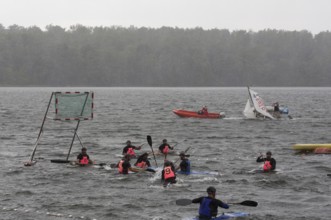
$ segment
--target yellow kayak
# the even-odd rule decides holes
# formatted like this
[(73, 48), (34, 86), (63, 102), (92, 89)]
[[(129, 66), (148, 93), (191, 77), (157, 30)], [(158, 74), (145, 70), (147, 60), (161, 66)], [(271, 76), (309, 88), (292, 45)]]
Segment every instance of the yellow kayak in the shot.
[(328, 144), (296, 144), (291, 147), (295, 150), (303, 150), (312, 151), (316, 149), (317, 148), (331, 149), (331, 145), (330, 143)]

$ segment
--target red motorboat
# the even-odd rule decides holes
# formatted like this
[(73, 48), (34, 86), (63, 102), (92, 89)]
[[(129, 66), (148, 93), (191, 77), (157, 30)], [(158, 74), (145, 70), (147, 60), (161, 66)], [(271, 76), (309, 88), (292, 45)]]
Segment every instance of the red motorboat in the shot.
[(180, 109), (176, 109), (172, 112), (181, 117), (185, 117), (202, 118), (212, 118), (210, 119), (224, 118), (225, 116), (225, 114), (223, 112), (219, 113), (203, 113), (192, 111), (184, 110)]

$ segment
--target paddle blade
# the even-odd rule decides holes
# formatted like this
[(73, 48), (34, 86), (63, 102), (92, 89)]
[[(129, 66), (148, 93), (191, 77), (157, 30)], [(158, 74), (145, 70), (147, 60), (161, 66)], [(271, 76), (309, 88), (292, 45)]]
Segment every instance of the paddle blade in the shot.
[(53, 159), (52, 158), (51, 163), (69, 163), (72, 161), (60, 159)]
[(147, 141), (150, 147), (151, 145), (152, 147), (152, 138), (149, 134), (147, 137)]
[(156, 171), (155, 170), (151, 168), (147, 168), (146, 171), (149, 172), (156, 173)]
[(188, 199), (180, 199), (176, 200), (176, 205), (182, 206), (186, 206), (192, 204), (192, 200)]
[(244, 201), (240, 203), (238, 203), (238, 204), (246, 206), (257, 207), (258, 205), (259, 204), (255, 201), (245, 200), (247, 201)]

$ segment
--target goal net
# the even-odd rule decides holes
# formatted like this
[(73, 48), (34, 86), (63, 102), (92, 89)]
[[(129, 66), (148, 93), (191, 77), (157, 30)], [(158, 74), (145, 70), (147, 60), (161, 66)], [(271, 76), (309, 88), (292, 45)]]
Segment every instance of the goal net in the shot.
[(54, 93), (55, 99), (55, 120), (86, 120), (93, 119), (93, 110), (94, 106), (93, 102), (94, 94), (93, 92), (56, 92)]

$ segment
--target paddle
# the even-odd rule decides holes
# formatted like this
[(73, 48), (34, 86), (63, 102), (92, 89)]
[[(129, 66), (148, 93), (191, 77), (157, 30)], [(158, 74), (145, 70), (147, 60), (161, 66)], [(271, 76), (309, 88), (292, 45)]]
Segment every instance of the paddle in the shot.
[(227, 204), (236, 205), (241, 205), (245, 206), (256, 207), (258, 206), (258, 202), (249, 200), (245, 200), (245, 201), (238, 203), (229, 203)]
[[(240, 203), (228, 203), (226, 204), (236, 205), (240, 205), (253, 207), (257, 207), (258, 205), (258, 203), (256, 201), (246, 200)], [(192, 204), (192, 200), (190, 199), (180, 199), (176, 200), (176, 205), (182, 206), (186, 206)]]
[(70, 160), (60, 159), (54, 159), (50, 160), (51, 162), (52, 163), (70, 163), (71, 161)]
[(158, 167), (156, 159), (152, 145), (152, 138), (149, 134), (147, 137), (147, 141), (149, 145), (151, 148), (155, 162), (157, 167)]
[(176, 205), (182, 206), (186, 206), (192, 204), (192, 200), (190, 199), (180, 199), (176, 200)]
[[(174, 150), (175, 146), (176, 146), (180, 143), (176, 143), (176, 144), (172, 146), (172, 150)], [(167, 156), (167, 152), (165, 155), (164, 153), (164, 160), (166, 160)]]

